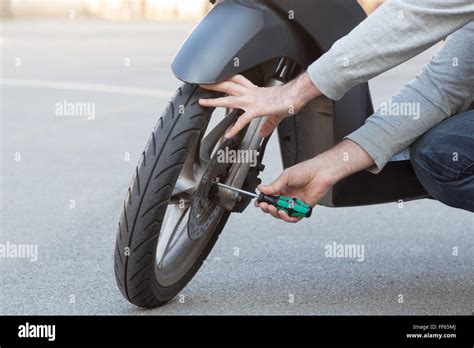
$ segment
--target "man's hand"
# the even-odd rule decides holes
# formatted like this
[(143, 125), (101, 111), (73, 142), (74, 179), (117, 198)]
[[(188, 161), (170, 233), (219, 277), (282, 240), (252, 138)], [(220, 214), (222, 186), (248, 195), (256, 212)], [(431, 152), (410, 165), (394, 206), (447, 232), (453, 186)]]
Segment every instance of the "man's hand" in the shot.
[[(287, 169), (273, 182), (267, 186), (259, 185), (259, 190), (264, 193), (270, 195), (281, 195), (298, 198), (313, 207), (327, 192), (333, 185), (343, 178), (361, 170), (366, 169), (374, 165), (373, 159), (358, 145), (350, 140), (346, 139), (331, 149), (311, 159), (296, 165)], [(270, 213), (273, 217), (281, 219), (287, 222), (298, 222), (301, 218), (290, 217), (283, 211), (278, 211), (275, 207), (263, 202), (258, 204), (256, 201), (255, 205), (260, 207), (266, 213)]]
[(273, 131), (284, 118), (295, 114), (310, 100), (321, 95), (319, 91), (310, 79), (308, 74), (304, 73), (292, 81), (284, 85), (272, 87), (258, 87), (241, 75), (234, 76), (228, 80), (217, 84), (201, 85), (202, 88), (225, 93), (226, 97), (211, 99), (199, 99), (200, 105), (207, 107), (224, 107), (234, 109), (240, 109), (244, 111), (237, 121), (225, 136), (229, 138), (233, 137), (249, 123), (254, 118), (268, 116), (266, 121), (260, 130), (260, 135), (263, 137), (270, 135)]
[[(327, 176), (319, 170), (317, 160), (313, 159), (300, 163), (285, 170), (277, 179), (267, 186), (260, 185), (258, 188), (262, 192), (269, 195), (283, 195), (292, 198), (298, 198), (313, 207), (326, 193), (333, 184), (331, 177)], [(255, 200), (255, 205), (261, 208), (263, 212), (271, 214), (273, 217), (281, 219), (287, 222), (297, 222), (302, 218), (291, 217), (283, 211), (278, 211), (277, 208), (264, 202), (259, 203)]]

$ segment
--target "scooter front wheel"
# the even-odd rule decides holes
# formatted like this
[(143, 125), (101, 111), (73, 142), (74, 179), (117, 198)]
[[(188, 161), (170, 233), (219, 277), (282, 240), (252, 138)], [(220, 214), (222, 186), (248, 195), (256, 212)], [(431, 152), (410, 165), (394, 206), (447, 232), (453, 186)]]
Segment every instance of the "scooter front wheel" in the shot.
[[(211, 170), (199, 163), (199, 144), (214, 109), (200, 107), (198, 99), (216, 97), (216, 92), (206, 91), (195, 85), (184, 84), (174, 96), (154, 129), (138, 164), (122, 209), (117, 233), (115, 253), (115, 272), (117, 285), (124, 297), (137, 306), (148, 308), (157, 307), (167, 302), (180, 292), (199, 269), (214, 245), (228, 218), (230, 213), (210, 201), (205, 201), (198, 195), (209, 194), (198, 189), (204, 172)], [(191, 219), (192, 215), (196, 215), (195, 206), (196, 200), (198, 204), (204, 203), (204, 211), (197, 214), (198, 218)], [(222, 169), (214, 169), (213, 175), (225, 175)]]

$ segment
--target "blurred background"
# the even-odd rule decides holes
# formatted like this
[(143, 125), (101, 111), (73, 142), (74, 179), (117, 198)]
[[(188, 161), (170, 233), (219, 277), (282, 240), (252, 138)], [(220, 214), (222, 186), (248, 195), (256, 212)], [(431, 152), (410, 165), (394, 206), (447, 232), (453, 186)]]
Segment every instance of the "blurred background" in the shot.
[[(141, 19), (154, 20), (195, 20), (201, 18), (211, 6), (208, 0), (46, 0), (0, 0), (0, 14), (3, 18), (40, 17), (62, 17), (66, 16), (83, 17), (96, 17), (117, 20), (137, 20)], [(358, 1), (369, 14), (381, 4), (384, 0), (360, 0)]]

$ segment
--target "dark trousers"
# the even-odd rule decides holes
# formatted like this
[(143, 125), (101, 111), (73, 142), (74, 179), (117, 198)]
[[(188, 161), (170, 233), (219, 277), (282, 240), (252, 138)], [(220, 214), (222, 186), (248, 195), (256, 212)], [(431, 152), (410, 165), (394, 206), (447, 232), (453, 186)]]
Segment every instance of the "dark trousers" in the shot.
[(474, 212), (474, 111), (472, 110), (451, 117), (435, 126), (418, 139), (410, 148), (410, 158), (416, 174), (421, 183), (430, 195), (444, 204)]

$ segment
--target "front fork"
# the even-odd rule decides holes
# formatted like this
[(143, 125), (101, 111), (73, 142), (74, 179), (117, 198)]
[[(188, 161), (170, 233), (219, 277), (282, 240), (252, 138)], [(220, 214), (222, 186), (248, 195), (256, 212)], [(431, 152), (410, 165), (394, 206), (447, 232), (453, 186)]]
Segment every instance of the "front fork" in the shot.
[[(258, 161), (256, 167), (251, 167), (250, 161), (243, 163), (237, 163), (233, 164), (228, 175), (225, 183), (230, 186), (254, 191), (257, 185), (257, 177), (259, 173), (264, 167), (261, 163), (264, 153), (264, 149), (266, 144), (267, 138), (262, 138), (259, 134), (261, 128), (268, 118), (265, 115), (264, 117), (254, 118), (248, 126), (245, 134), (241, 143), (240, 150), (245, 150), (251, 153), (258, 153)], [(294, 76), (297, 68), (296, 64), (286, 58), (281, 58), (275, 73), (267, 82), (264, 86), (271, 87), (281, 85), (285, 83)], [(231, 211), (242, 211), (251, 200), (242, 204), (241, 200), (245, 199), (238, 193), (228, 189), (219, 187), (216, 195), (219, 201), (219, 205), (225, 209)], [(250, 175), (254, 175), (254, 178), (249, 178)]]

